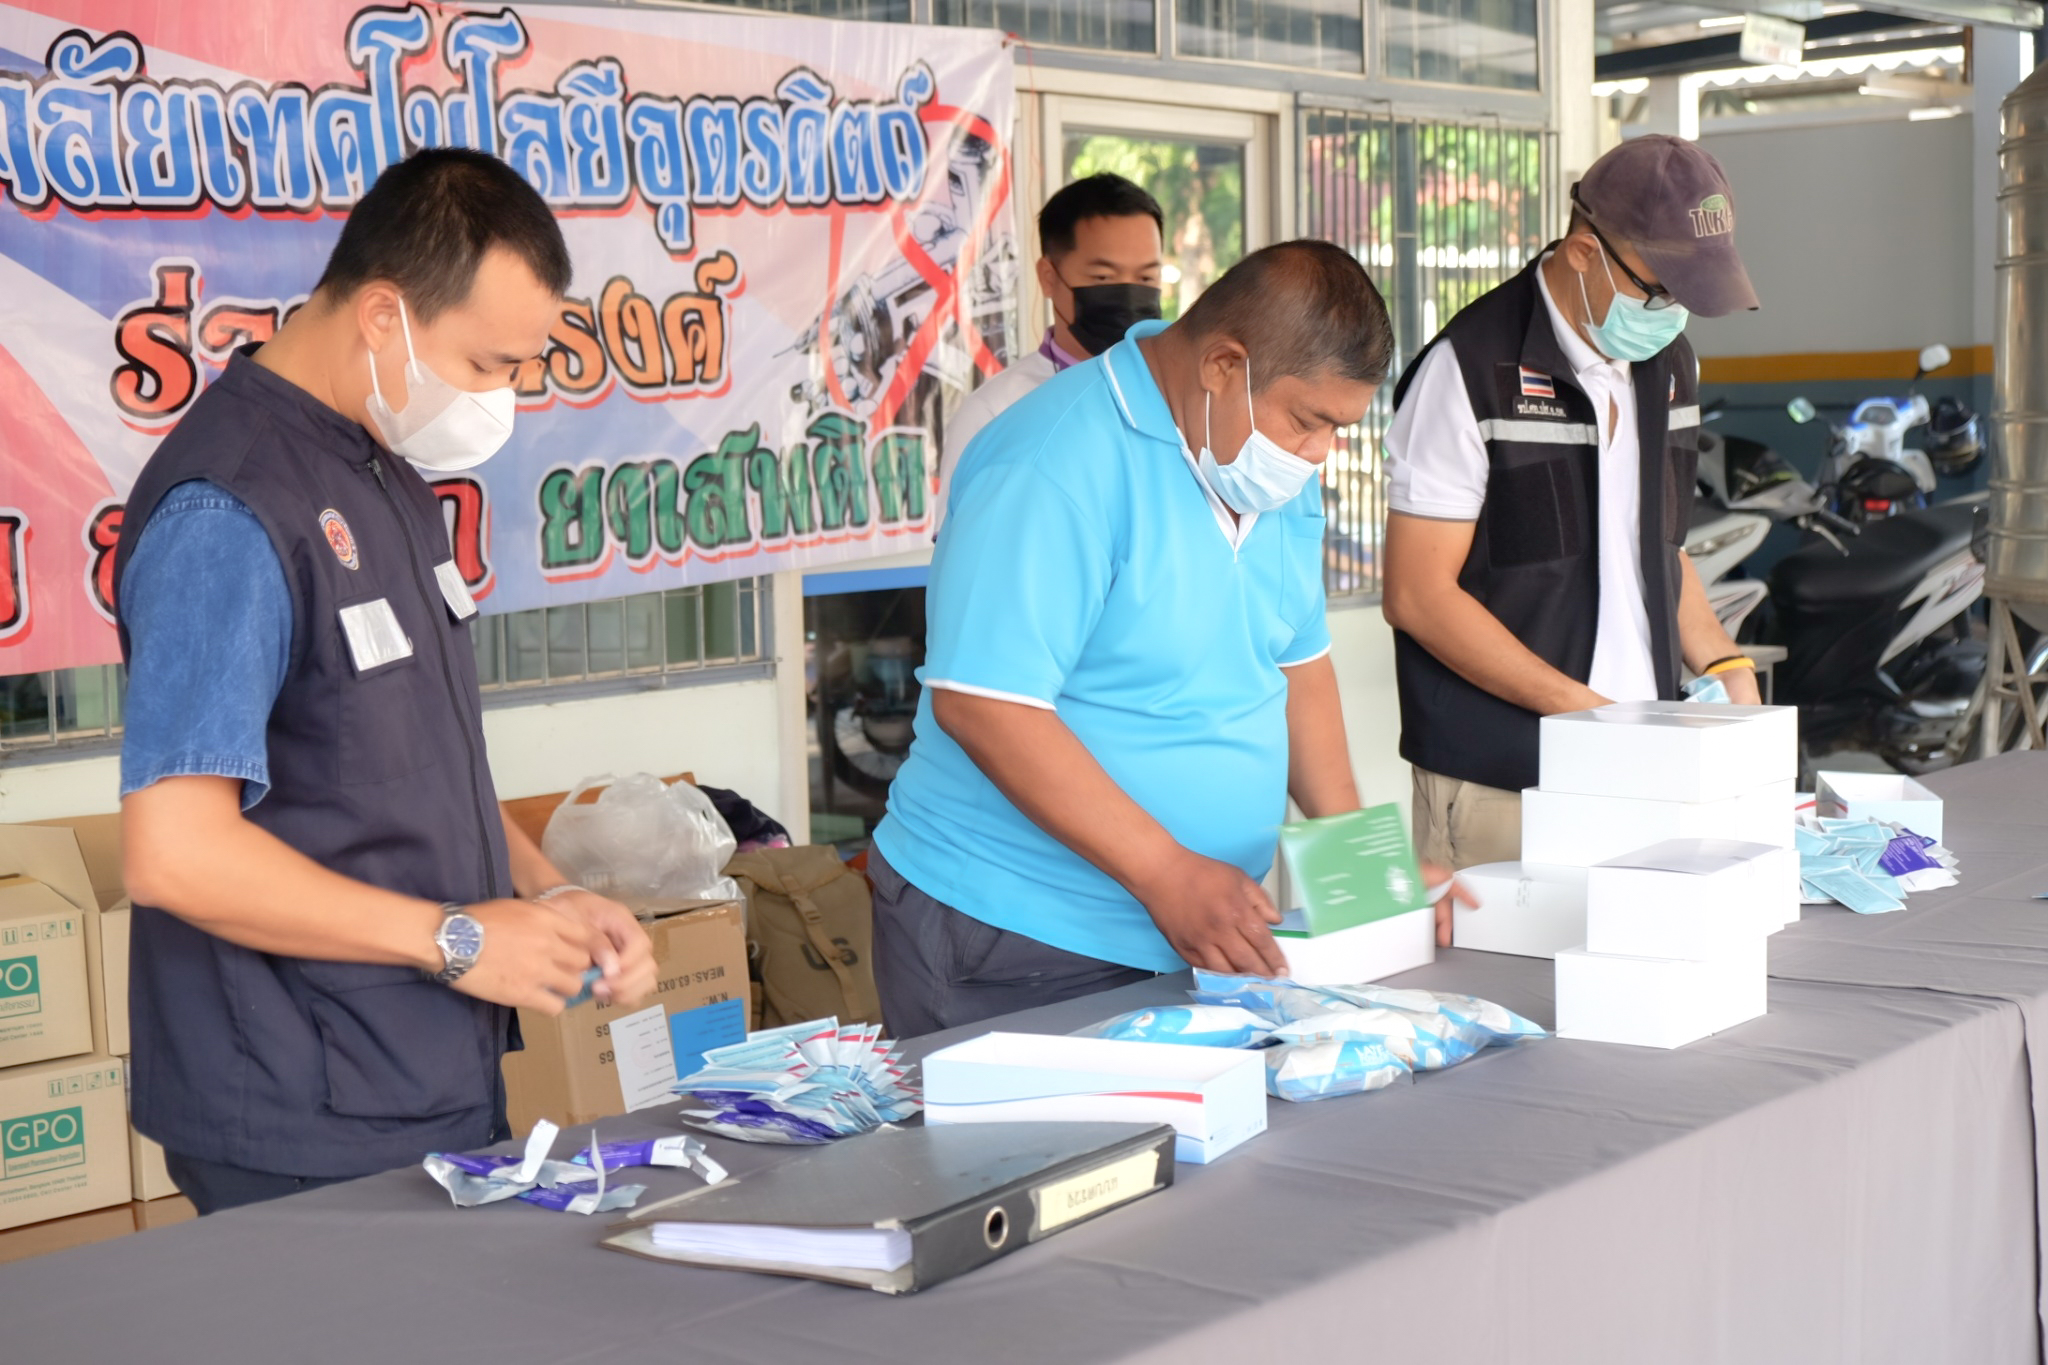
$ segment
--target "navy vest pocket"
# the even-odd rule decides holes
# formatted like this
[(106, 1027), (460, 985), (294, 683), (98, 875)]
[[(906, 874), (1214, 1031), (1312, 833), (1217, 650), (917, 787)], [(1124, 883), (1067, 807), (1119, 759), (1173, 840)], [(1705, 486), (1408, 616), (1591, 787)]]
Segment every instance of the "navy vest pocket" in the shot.
[(336, 736), (339, 779), (344, 786), (388, 782), (415, 773), (440, 751), (432, 735), (425, 732), (430, 715), (421, 704), (421, 688), (431, 681), (420, 672), (432, 666), (415, 655), (384, 665), (366, 676), (344, 676), (338, 680), (339, 712)]
[(328, 1108), (346, 1117), (422, 1119), (490, 1106), (493, 1094), (473, 1002), (405, 967), (308, 962), (301, 967), (314, 990), (308, 1002), (324, 1055)]
[(1484, 510), (1488, 557), (1495, 567), (1516, 567), (1577, 557), (1583, 543), (1571, 461), (1566, 458), (1551, 458), (1506, 465), (1496, 457)]

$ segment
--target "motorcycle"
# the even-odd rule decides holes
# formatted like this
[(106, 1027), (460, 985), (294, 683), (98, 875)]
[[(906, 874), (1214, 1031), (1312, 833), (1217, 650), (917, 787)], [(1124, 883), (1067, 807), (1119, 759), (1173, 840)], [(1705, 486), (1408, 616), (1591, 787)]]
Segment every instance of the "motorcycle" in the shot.
[(1778, 562), (1767, 577), (1768, 607), (1748, 620), (1742, 642), (1783, 645), (1788, 657), (1774, 671), (1773, 701), (1800, 707), (1803, 776), (1811, 756), (1849, 747), (1868, 750), (1902, 772), (1923, 774), (1957, 761), (1967, 744), (1979, 710), (1987, 650), (1970, 628), (1970, 610), (1982, 594), (1988, 515), (1985, 495), (1977, 494), (1927, 507), (1896, 509), (1881, 519), (1859, 522), (1830, 508), (1825, 492), (1802, 479), (1768, 445), (1729, 437), (1702, 458), (1702, 482), (1714, 486), (1723, 505), (1797, 525), (1806, 541)]
[(1760, 580), (1731, 576), (1763, 543), (1771, 528), (1777, 499), (1768, 488), (1746, 490), (1742, 496), (1729, 492), (1726, 462), (1729, 447), (1745, 445), (1743, 438), (1725, 437), (1706, 426), (1719, 416), (1723, 405), (1719, 400), (1706, 406), (1699, 435), (1698, 480), (1684, 548), (1724, 629), (1735, 638), (1750, 615), (1767, 597), (1767, 585)]
[[(1937, 485), (1937, 463), (1929, 451), (1905, 446), (1908, 433), (1933, 421), (1935, 409), (1916, 387), (1925, 376), (1948, 365), (1953, 358), (1948, 346), (1937, 344), (1922, 349), (1908, 393), (1902, 397), (1873, 396), (1857, 403), (1845, 423), (1830, 428), (1828, 450), (1821, 467), (1819, 485), (1831, 511), (1852, 521), (1866, 522), (1929, 506)], [(1817, 420), (1818, 410), (1802, 396), (1789, 403), (1787, 413), (1801, 425)]]

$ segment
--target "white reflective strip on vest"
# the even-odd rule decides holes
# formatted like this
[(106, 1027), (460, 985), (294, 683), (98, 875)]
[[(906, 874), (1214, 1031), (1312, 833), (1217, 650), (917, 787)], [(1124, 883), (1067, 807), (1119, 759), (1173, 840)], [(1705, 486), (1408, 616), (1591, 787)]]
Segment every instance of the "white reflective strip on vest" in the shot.
[(1675, 406), (1670, 409), (1667, 429), (1674, 431), (1687, 428), (1698, 427), (1701, 423), (1701, 409), (1697, 404), (1688, 406)]
[(1592, 445), (1598, 442), (1597, 430), (1589, 424), (1507, 419), (1483, 419), (1478, 424), (1482, 439), (1568, 445)]

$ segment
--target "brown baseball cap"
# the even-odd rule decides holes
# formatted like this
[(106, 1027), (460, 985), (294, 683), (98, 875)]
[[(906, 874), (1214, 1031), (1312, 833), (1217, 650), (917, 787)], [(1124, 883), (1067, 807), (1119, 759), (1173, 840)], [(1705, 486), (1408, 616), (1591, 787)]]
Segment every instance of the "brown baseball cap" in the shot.
[(1631, 246), (1678, 302), (1694, 314), (1712, 318), (1759, 307), (1758, 298), (1734, 247), (1735, 203), (1726, 175), (1716, 160), (1692, 141), (1666, 135), (1645, 135), (1626, 141), (1599, 158), (1572, 188), (1573, 204), (1609, 238)]

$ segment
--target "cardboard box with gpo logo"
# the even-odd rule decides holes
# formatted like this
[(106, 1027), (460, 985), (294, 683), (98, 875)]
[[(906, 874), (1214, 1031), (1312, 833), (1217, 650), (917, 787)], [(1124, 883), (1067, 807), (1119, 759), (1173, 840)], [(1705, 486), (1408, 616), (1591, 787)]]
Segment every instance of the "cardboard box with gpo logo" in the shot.
[(0, 1230), (128, 1202), (132, 1193), (124, 1085), (125, 1065), (120, 1060), (97, 1056), (0, 1070)]

